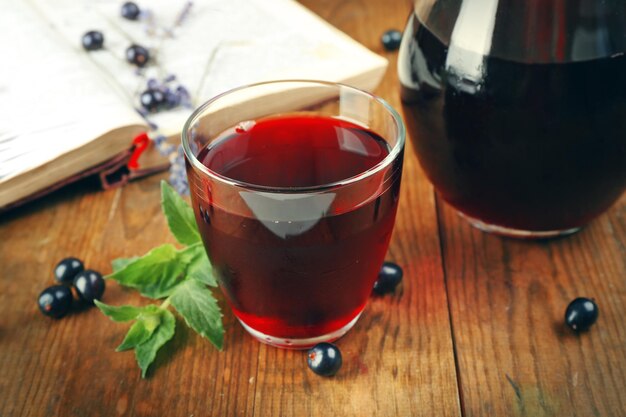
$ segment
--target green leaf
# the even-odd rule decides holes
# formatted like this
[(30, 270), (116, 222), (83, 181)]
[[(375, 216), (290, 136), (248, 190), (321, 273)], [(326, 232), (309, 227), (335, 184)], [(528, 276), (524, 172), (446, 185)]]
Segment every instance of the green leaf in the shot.
[(140, 258), (138, 257), (133, 257), (129, 258), (118, 258), (112, 261), (112, 266), (113, 272), (116, 272), (124, 268), (136, 260)]
[(187, 247), (183, 252), (185, 257), (188, 257), (188, 262), (185, 274), (187, 278), (191, 278), (211, 286), (216, 287), (217, 283), (213, 273), (213, 269), (203, 245), (199, 243), (195, 245)]
[(116, 351), (119, 352), (134, 348), (138, 345), (143, 343), (151, 337), (152, 333), (147, 328), (143, 321), (136, 321), (130, 328), (121, 344), (116, 348)]
[(159, 349), (168, 341), (172, 338), (175, 332), (175, 319), (173, 315), (169, 310), (161, 309), (161, 322), (149, 339), (135, 347), (135, 353), (136, 359), (141, 370), (141, 375), (144, 379), (150, 365), (154, 360)]
[(166, 181), (161, 181), (161, 199), (162, 209), (168, 222), (168, 226), (179, 243), (186, 245), (191, 245), (195, 243), (200, 242), (201, 238), (196, 224), (193, 210)]
[(112, 320), (116, 322), (123, 322), (132, 320), (142, 313), (143, 309), (141, 307), (127, 306), (114, 306), (108, 305), (97, 300), (94, 300), (96, 306), (107, 316)]
[(212, 293), (205, 285), (198, 281), (194, 280), (187, 280), (178, 286), (170, 298), (171, 303), (175, 308), (183, 317), (188, 325), (200, 334), (208, 339), (220, 350), (223, 345), (223, 337), (224, 331), (221, 319), (222, 315), (218, 305)]
[(182, 252), (177, 251), (172, 244), (166, 244), (153, 249), (149, 253), (129, 264), (122, 269), (106, 277), (108, 279), (112, 279), (125, 286), (137, 289), (142, 295), (156, 299), (168, 296), (179, 283), (186, 268), (186, 262), (180, 255)]
[(158, 350), (174, 336), (176, 323), (174, 316), (166, 307), (171, 303), (190, 327), (212, 342), (217, 348), (222, 349), (224, 331), (221, 319), (222, 315), (213, 294), (206, 285), (217, 286), (212, 266), (202, 244), (199, 231), (196, 225), (193, 209), (166, 183), (162, 182), (162, 208), (172, 233), (179, 242), (188, 247), (178, 250), (172, 244), (166, 244), (153, 249), (142, 257), (120, 258), (112, 261), (113, 273), (105, 278), (117, 281), (121, 285), (137, 289), (142, 295), (152, 298), (169, 298), (161, 306), (151, 305), (143, 307), (123, 306), (112, 306), (96, 301), (97, 307), (114, 321), (125, 321), (136, 320), (129, 329), (124, 339), (117, 349), (119, 351), (133, 349), (143, 378), (156, 357)]
[(149, 339), (161, 322), (161, 310), (158, 306), (151, 305), (143, 308), (144, 311), (137, 317), (137, 321), (130, 328), (122, 343), (117, 347), (116, 351), (121, 351), (131, 349), (143, 343)]

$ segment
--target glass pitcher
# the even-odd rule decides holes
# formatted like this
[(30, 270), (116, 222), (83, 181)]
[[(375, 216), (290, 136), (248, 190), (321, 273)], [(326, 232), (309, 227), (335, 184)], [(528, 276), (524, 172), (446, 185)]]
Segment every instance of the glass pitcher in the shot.
[(517, 237), (550, 237), (574, 232), (607, 209), (622, 195), (626, 182), (626, 0), (417, 0), (405, 30), (399, 54), (398, 68), (405, 117), (412, 141), (423, 169), (443, 199), (455, 208), (474, 225), (484, 230)]

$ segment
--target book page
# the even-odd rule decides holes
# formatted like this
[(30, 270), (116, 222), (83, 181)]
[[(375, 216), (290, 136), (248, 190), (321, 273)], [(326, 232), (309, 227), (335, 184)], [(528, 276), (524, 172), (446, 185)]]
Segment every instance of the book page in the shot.
[[(192, 108), (230, 88), (261, 81), (283, 79), (315, 79), (331, 81), (344, 81), (358, 74), (373, 70), (378, 73), (373, 77), (371, 85), (361, 87), (373, 88), (381, 78), (387, 63), (385, 59), (371, 52), (334, 28), (293, 0), (195, 0), (185, 19), (176, 27), (175, 22), (186, 2), (167, 0), (138, 1), (139, 6), (149, 8), (154, 26), (144, 21), (130, 21), (120, 17), (120, 0), (102, 0), (87, 2), (72, 0), (31, 0), (66, 39), (68, 43), (79, 44), (81, 36), (88, 30), (101, 30), (105, 36), (105, 50), (85, 53), (98, 69), (123, 91), (132, 105), (140, 108), (139, 94), (146, 89), (149, 78), (162, 79), (172, 74), (191, 92)], [(147, 116), (165, 136), (179, 133), (192, 109), (179, 108)], [(124, 59), (126, 49), (132, 42), (150, 49), (153, 63), (137, 73)]]
[[(92, 67), (77, 43), (68, 44), (28, 2), (3, 0), (1, 8), (0, 19), (0, 54), (2, 61), (0, 68), (0, 185), (15, 176), (21, 174), (82, 146), (116, 127), (145, 123), (119, 94), (118, 86), (108, 84)], [(101, 162), (112, 155), (102, 155), (102, 160), (93, 163)]]
[[(139, 129), (152, 129), (152, 135), (176, 136), (194, 108), (209, 99), (231, 88), (256, 82), (281, 79), (311, 79), (344, 82), (366, 89), (373, 89), (382, 77), (388, 61), (363, 47), (293, 0), (203, 0), (189, 1), (155, 0), (137, 1), (152, 18), (133, 21), (121, 18), (121, 0), (0, 0), (0, 53), (3, 59), (0, 73), (0, 207), (41, 190), (108, 159), (127, 148)], [(185, 87), (190, 93), (191, 101), (187, 106), (141, 115), (140, 94), (148, 88), (148, 80), (162, 81), (175, 75), (175, 85)], [(125, 60), (126, 49), (134, 43), (150, 49), (151, 58), (145, 68), (138, 68)], [(104, 49), (86, 52), (81, 45), (81, 37), (93, 29), (104, 34)], [(186, 6), (188, 11), (184, 20), (179, 17)]]

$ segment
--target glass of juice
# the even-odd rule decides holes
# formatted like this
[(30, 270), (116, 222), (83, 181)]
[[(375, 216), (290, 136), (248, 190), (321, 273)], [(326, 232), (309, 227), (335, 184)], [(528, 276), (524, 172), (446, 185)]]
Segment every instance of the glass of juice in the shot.
[(214, 98), (198, 108), (185, 124), (182, 136), (193, 208), (206, 250), (223, 293), (234, 314), (248, 332), (260, 341), (278, 347), (300, 349), (339, 338), (353, 326), (364, 309), (388, 248), (398, 204), (405, 138), (405, 131), (400, 117), (384, 100), (361, 90), (344, 85), (313, 81), (275, 81), (237, 88)]

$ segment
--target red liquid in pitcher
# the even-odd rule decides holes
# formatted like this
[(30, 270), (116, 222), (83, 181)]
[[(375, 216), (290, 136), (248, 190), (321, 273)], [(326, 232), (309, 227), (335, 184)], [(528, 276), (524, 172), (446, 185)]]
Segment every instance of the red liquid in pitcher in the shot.
[[(300, 339), (327, 334), (344, 327), (359, 314), (368, 298), (387, 249), (396, 212), (401, 170), (399, 165), (391, 180), (373, 189), (371, 198), (358, 206), (334, 208), (332, 215), (323, 211), (330, 201), (327, 194), (307, 200), (304, 212), (312, 205), (321, 207), (316, 217), (292, 211), (287, 214), (289, 220), (281, 218), (279, 211), (272, 213), (273, 205), (251, 200), (248, 205), (254, 214), (245, 216), (228, 210), (228, 203), (193, 197), (197, 217), (203, 239), (223, 291), (235, 314), (247, 325), (264, 334), (278, 337)], [(353, 177), (373, 167), (389, 154), (388, 144), (375, 133), (350, 122), (325, 117), (292, 115), (257, 120), (226, 132), (199, 153), (198, 160), (213, 171), (225, 177), (250, 184), (279, 187), (300, 187), (317, 186)], [(199, 189), (196, 177), (190, 174), (191, 190)]]
[[(487, 223), (510, 228), (533, 231), (563, 230), (581, 226), (608, 208), (620, 196), (626, 185), (626, 58), (624, 54), (587, 61), (552, 64), (530, 64), (483, 56), (478, 59), (470, 52), (456, 50), (456, 60), (449, 60), (450, 50), (413, 16), (405, 33), (399, 72), (404, 81), (402, 92), (406, 123), (422, 166), (442, 197), (461, 212)], [(462, 64), (455, 67), (454, 63), (475, 63), (464, 74)]]

